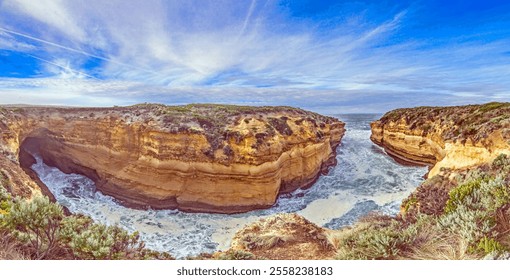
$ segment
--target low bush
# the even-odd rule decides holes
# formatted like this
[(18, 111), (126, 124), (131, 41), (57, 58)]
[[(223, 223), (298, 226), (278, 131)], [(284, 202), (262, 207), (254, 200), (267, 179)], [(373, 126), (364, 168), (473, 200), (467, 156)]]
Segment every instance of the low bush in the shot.
[(5, 216), (5, 223), (7, 228), (11, 229), (16, 237), (22, 242), (30, 244), (35, 258), (40, 259), (46, 258), (54, 252), (58, 245), (60, 224), (64, 217), (63, 210), (61, 206), (50, 202), (47, 197), (38, 196), (31, 201), (20, 200), (13, 203), (9, 212)]
[(30, 201), (19, 199), (12, 199), (3, 187), (0, 187), (0, 233), (9, 238), (9, 244), (16, 244), (15, 248), (20, 248), (23, 255), (35, 259), (173, 259), (169, 254), (152, 251), (145, 248), (145, 244), (141, 241), (137, 232), (130, 233), (116, 226), (110, 226), (94, 223), (90, 218), (79, 215), (72, 215), (66, 216), (61, 206), (55, 203), (50, 202), (47, 197), (37, 196)]
[(414, 241), (414, 239), (417, 234), (417, 227), (413, 226), (405, 226), (395, 219), (383, 220), (372, 219), (365, 222), (341, 240), (337, 256), (338, 259), (394, 259), (409, 248)]
[[(480, 166), (469, 170), (459, 171), (441, 177), (437, 176), (426, 181), (416, 192), (403, 202), (402, 207), (404, 214), (395, 218), (379, 217), (360, 222), (351, 229), (346, 229), (339, 239), (335, 241), (338, 253), (337, 258), (344, 259), (431, 259), (435, 258), (448, 259), (461, 259), (482, 258), (488, 255), (505, 255), (509, 253), (510, 235), (510, 187), (508, 177), (508, 168), (510, 161), (506, 155), (501, 155), (494, 160), (492, 164)], [(438, 208), (433, 211), (427, 205), (430, 201), (437, 203), (443, 201), (443, 195), (438, 196), (430, 195), (422, 187), (434, 190), (438, 187), (450, 189), (447, 193), (443, 212)], [(446, 184), (446, 178), (456, 177), (450, 183)]]
[(494, 253), (499, 253), (505, 251), (505, 250), (504, 246), (494, 239), (493, 238), (483, 237), (479, 242), (476, 248), (477, 251), (482, 253), (486, 255)]

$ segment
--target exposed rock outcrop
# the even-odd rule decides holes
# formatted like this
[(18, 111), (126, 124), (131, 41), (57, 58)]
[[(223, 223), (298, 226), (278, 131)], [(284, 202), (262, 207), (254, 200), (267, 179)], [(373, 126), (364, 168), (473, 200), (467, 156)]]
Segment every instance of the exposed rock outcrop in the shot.
[(387, 113), (379, 120), (371, 124), (372, 132), (371, 138), (373, 142), (384, 147), (388, 154), (407, 161), (429, 165), (432, 167), (428, 175), (430, 177), (438, 174), (441, 168), (450, 168), (455, 169), (475, 166), (485, 163), (490, 162), (500, 154), (505, 153), (510, 154), (510, 103), (490, 103), (483, 105), (477, 105), (446, 107), (422, 107), (407, 109), (399, 109)]
[(336, 253), (335, 249), (328, 239), (327, 229), (322, 228), (310, 222), (304, 218), (296, 214), (276, 214), (278, 215), (263, 219), (249, 225), (237, 232), (231, 244), (230, 250), (250, 252), (258, 258), (287, 260), (296, 259), (332, 259)]
[(279, 194), (310, 186), (321, 173), (327, 172), (328, 167), (336, 163), (335, 151), (344, 133), (344, 124), (336, 119), (289, 107), (256, 107), (213, 105), (168, 106), (145, 104), (128, 107), (102, 108), (72, 108), (6, 107), (0, 110), (1, 147), (3, 155), (2, 169), (10, 170), (9, 178), (19, 178), (20, 184), (13, 184), (21, 192), (40, 191), (19, 165), (27, 169), (33, 161), (32, 154), (39, 154), (47, 164), (57, 167), (67, 173), (80, 173), (94, 180), (99, 190), (118, 199), (125, 204), (132, 207), (175, 208), (190, 211), (233, 213), (271, 206)]

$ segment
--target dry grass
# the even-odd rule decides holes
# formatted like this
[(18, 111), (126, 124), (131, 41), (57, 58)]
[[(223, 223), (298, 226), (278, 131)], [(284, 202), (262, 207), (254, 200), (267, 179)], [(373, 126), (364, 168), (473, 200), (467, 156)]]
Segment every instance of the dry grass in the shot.
[(14, 240), (14, 239), (4, 232), (0, 232), (0, 260), (26, 260), (30, 259), (30, 258), (23, 254), (21, 250), (20, 249), (20, 244)]
[(496, 240), (498, 241), (503, 245), (508, 248), (510, 248), (510, 205), (506, 205), (506, 206), (501, 208), (496, 211), (496, 225), (495, 229), (499, 234), (499, 238)]
[(437, 230), (430, 228), (425, 228), (419, 232), (410, 251), (401, 252), (403, 253), (397, 259), (426, 260), (457, 260), (476, 259), (479, 257), (467, 253), (469, 245), (466, 241), (459, 236), (448, 234), (440, 234)]
[(284, 236), (273, 234), (255, 235), (257, 234), (249, 234), (244, 237), (241, 241), (246, 248), (253, 249), (271, 249), (277, 246), (283, 245), (284, 243), (293, 241), (295, 238), (292, 236)]
[(454, 180), (449, 176), (431, 178), (420, 186), (412, 196), (404, 202), (405, 213), (394, 218), (374, 215), (363, 219), (352, 227), (329, 233), (328, 238), (337, 251), (337, 259), (433, 259), (452, 260), (480, 259), (490, 255), (501, 256), (510, 252), (510, 178), (508, 174), (510, 163), (508, 156), (500, 155), (491, 166), (486, 165), (467, 170), (456, 171)]
[[(391, 243), (394, 248), (387, 248), (387, 251), (396, 253), (385, 257), (381, 257), (381, 252), (380, 245), (375, 242), (369, 246), (363, 247), (355, 246), (351, 243), (353, 238), (365, 234), (373, 229), (373, 225), (369, 222), (357, 223), (356, 226), (328, 232), (328, 239), (335, 248), (337, 252), (337, 258), (342, 259), (396, 259), (419, 260), (458, 260), (475, 259), (480, 258), (480, 256), (468, 253), (469, 244), (458, 235), (444, 233), (433, 225), (419, 227), (415, 235), (406, 243)], [(377, 238), (374, 233), (373, 239)]]

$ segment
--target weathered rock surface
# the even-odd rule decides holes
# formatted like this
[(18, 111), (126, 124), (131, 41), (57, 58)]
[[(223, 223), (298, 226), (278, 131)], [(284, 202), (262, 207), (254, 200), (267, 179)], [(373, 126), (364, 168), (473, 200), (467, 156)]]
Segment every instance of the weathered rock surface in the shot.
[(316, 225), (296, 214), (278, 214), (274, 216), (260, 220), (247, 226), (236, 233), (231, 244), (230, 250), (250, 252), (258, 258), (267, 259), (294, 260), (299, 259), (332, 259), (336, 252), (334, 247), (329, 240), (327, 230)]
[(99, 190), (118, 199), (129, 207), (174, 208), (190, 211), (233, 213), (271, 206), (279, 194), (311, 185), (321, 173), (327, 172), (328, 167), (335, 164), (335, 151), (344, 133), (344, 124), (336, 119), (289, 107), (246, 107), (218, 105), (193, 105), (173, 107), (149, 104), (126, 107), (104, 108), (77, 108), (7, 107), (0, 109), (1, 148), (4, 156), (1, 165), (8, 177), (20, 181), (12, 186), (21, 192), (40, 191), (22, 169), (28, 170), (33, 161), (32, 154), (39, 154), (47, 164), (57, 167), (67, 173), (80, 173), (94, 180)]
[(491, 161), (502, 153), (510, 154), (510, 103), (489, 103), (484, 105), (477, 105), (446, 107), (422, 107), (407, 109), (399, 109), (387, 113), (379, 120), (371, 124), (372, 133), (371, 138), (373, 142), (384, 147), (388, 154), (407, 161), (433, 166), (427, 176), (431, 177), (438, 174), (441, 168), (447, 168), (456, 169), (475, 166)]

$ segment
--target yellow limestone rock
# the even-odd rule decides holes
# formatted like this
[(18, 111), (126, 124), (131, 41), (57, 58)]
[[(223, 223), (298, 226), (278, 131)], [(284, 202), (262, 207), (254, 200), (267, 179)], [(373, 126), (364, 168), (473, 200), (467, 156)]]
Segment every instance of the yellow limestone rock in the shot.
[(100, 108), (46, 108), (40, 107), (4, 108), (0, 111), (1, 147), (5, 154), (12, 158), (10, 167), (4, 167), (18, 174), (21, 170), (17, 163), (25, 163), (25, 171), (33, 162), (32, 154), (38, 153), (47, 164), (57, 167), (67, 173), (80, 173), (95, 181), (98, 190), (114, 197), (130, 207), (163, 209), (176, 208), (188, 211), (231, 213), (269, 207), (273, 205), (279, 193), (288, 192), (311, 185), (321, 173), (327, 172), (327, 168), (335, 163), (336, 149), (344, 133), (344, 124), (336, 119), (289, 107), (254, 107), (218, 105), (193, 105), (172, 107), (161, 105), (144, 104), (130, 107)]
[(422, 107), (407, 109), (399, 109), (389, 112), (379, 120), (371, 124), (372, 131), (371, 140), (385, 149), (392, 156), (411, 162), (424, 164), (432, 166), (427, 176), (431, 177), (439, 173), (441, 168), (448, 168), (457, 169), (475, 166), (493, 161), (496, 157), (502, 153), (510, 154), (510, 103), (487, 103), (489, 104), (448, 107)]

